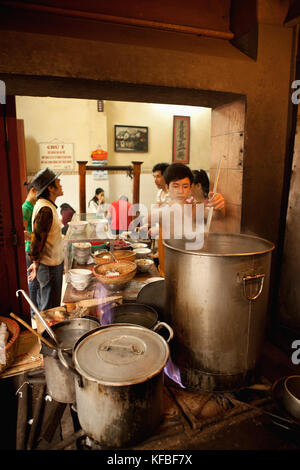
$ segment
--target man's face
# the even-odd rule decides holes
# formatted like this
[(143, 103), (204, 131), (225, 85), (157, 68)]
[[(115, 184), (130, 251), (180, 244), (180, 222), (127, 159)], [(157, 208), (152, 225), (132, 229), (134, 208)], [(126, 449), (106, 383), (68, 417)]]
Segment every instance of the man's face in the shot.
[(191, 189), (191, 185), (190, 181), (188, 177), (175, 181), (171, 181), (168, 187), (169, 195), (169, 196), (171, 200), (180, 204), (183, 204), (189, 196), (190, 194)]
[(37, 199), (37, 190), (33, 187), (32, 187), (29, 192), (29, 195), (33, 201), (36, 201)]
[(162, 175), (160, 170), (153, 172), (154, 181), (158, 189), (165, 189), (165, 184), (166, 184), (164, 179), (163, 175)]
[(55, 182), (55, 186), (51, 187), (49, 187), (50, 192), (56, 197), (62, 196), (64, 194), (63, 191), (61, 183), (59, 178), (56, 178), (54, 184)]

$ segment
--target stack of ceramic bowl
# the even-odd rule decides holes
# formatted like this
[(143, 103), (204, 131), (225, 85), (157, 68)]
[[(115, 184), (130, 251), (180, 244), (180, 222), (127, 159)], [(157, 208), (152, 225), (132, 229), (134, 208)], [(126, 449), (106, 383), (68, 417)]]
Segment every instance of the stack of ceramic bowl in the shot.
[(74, 255), (75, 259), (78, 264), (83, 265), (87, 264), (89, 258), (91, 253), (91, 243), (87, 242), (80, 242), (76, 243), (73, 243), (74, 251)]
[(92, 272), (88, 269), (72, 269), (68, 271), (69, 277), (69, 279), (73, 287), (77, 290), (81, 291), (87, 288), (92, 278)]

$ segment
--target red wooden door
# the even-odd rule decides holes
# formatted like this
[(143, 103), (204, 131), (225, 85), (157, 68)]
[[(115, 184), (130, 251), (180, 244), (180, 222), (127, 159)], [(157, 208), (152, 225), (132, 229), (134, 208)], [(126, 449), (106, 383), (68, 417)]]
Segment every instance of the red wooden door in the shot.
[(27, 181), (27, 179), (26, 156), (25, 143), (24, 120), (18, 119), (17, 120), (17, 132), (18, 150), (19, 162), (20, 180), (21, 194), (22, 202), (24, 202), (27, 196), (27, 192), (26, 187), (23, 183)]
[(18, 155), (17, 126), (15, 107), (15, 100), (13, 96), (8, 96), (6, 99), (6, 105), (0, 103), (0, 162), (1, 166), (0, 177), (0, 315), (4, 316), (8, 316), (11, 311), (23, 317), (28, 321), (30, 320), (30, 314), (29, 307), (26, 301), (17, 299), (16, 292), (19, 288), (28, 292), (27, 276), (26, 267), (22, 213), (22, 200), (20, 182), (20, 168)]

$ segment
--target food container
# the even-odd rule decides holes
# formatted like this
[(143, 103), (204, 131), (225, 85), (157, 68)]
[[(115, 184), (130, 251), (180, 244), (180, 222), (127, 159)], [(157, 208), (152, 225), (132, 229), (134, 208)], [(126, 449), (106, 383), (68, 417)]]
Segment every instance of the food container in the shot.
[[(57, 349), (52, 349), (50, 348), (42, 342), (42, 346), (41, 353), (43, 354), (45, 371), (45, 375), (48, 393), (55, 401), (62, 403), (75, 403), (75, 392), (74, 375), (62, 365), (58, 357)], [(91, 330), (99, 327), (99, 321), (96, 319), (86, 318), (75, 318), (63, 321), (51, 326), (58, 340), (58, 345), (67, 353), (66, 357), (70, 360), (73, 346), (81, 336)], [(48, 333), (44, 330), (43, 335), (45, 338), (49, 339)]]
[(74, 253), (74, 257), (77, 263), (83, 265), (87, 263), (89, 259), (91, 252), (91, 243), (87, 242), (79, 242), (77, 243), (73, 243)]
[(163, 390), (163, 379), (164, 369), (169, 357), (169, 347), (166, 340), (152, 330), (137, 325), (121, 324), (114, 324), (101, 327), (81, 337), (74, 346), (72, 357), (72, 366), (65, 359), (62, 351), (58, 351), (61, 362), (67, 369), (72, 370), (76, 377), (75, 382), (76, 404), (79, 422), (85, 434), (97, 442), (104, 448), (123, 448), (143, 440), (154, 432), (162, 420), (164, 411)]
[(86, 221), (70, 221), (69, 224), (69, 228), (71, 228), (72, 232), (76, 234), (80, 234), (84, 233), (86, 228), (88, 224), (88, 222)]
[[(113, 243), (114, 250), (131, 250), (131, 243), (123, 239), (115, 239)], [(108, 242), (108, 244), (109, 246), (111, 242)]]
[[(122, 261), (110, 263), (100, 266), (95, 266), (93, 269), (93, 273), (96, 278), (107, 288), (114, 291), (123, 289), (133, 278), (135, 276), (137, 269), (136, 263), (129, 261)], [(115, 277), (109, 274), (118, 273)]]
[(109, 252), (110, 251), (105, 250), (105, 251), (99, 253), (95, 253), (93, 256), (95, 263), (99, 265), (107, 264), (111, 262), (112, 262), (112, 258)]
[(173, 330), (167, 323), (158, 321), (158, 313), (153, 307), (140, 303), (125, 303), (120, 305), (114, 306), (109, 305), (102, 308), (103, 313), (100, 321), (101, 325), (120, 323), (126, 323), (133, 324), (145, 327), (157, 332), (164, 328), (168, 331), (168, 343), (173, 337)]
[(136, 256), (137, 259), (145, 258), (151, 253), (151, 249), (147, 248), (137, 248), (139, 249), (135, 249), (134, 252)]
[(87, 288), (89, 284), (92, 279), (93, 273), (88, 269), (72, 269), (68, 271), (68, 273), (69, 279), (73, 287), (77, 290), (81, 291)]
[(293, 375), (295, 376), (290, 376), (285, 379), (284, 382), (282, 400), (284, 406), (287, 411), (298, 420), (300, 420), (300, 375)]
[(144, 273), (149, 271), (152, 267), (154, 263), (154, 261), (150, 259), (142, 258), (144, 259), (137, 259), (135, 262), (137, 266), (138, 271), (139, 271)]
[(135, 252), (131, 250), (115, 250), (114, 249), (113, 254), (116, 260), (133, 261), (135, 260), (136, 256)]

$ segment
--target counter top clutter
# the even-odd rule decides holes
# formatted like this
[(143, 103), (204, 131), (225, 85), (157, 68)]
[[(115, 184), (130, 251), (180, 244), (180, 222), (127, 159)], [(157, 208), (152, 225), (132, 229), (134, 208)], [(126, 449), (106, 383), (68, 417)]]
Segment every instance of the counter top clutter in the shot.
[[(79, 242), (76, 241), (71, 243), (71, 250), (73, 254), (71, 266), (66, 275), (67, 285), (63, 300), (70, 312), (74, 307), (74, 303), (83, 300), (104, 296), (111, 295), (111, 292), (117, 292), (122, 296), (125, 301), (132, 301), (136, 299), (138, 293), (151, 277), (159, 277), (158, 271), (153, 261), (149, 256), (153, 252), (150, 248), (152, 241), (150, 240), (139, 242), (131, 238), (132, 234), (126, 237), (105, 241), (100, 248), (95, 242), (83, 240)], [(111, 251), (111, 245), (113, 242), (113, 248)]]

